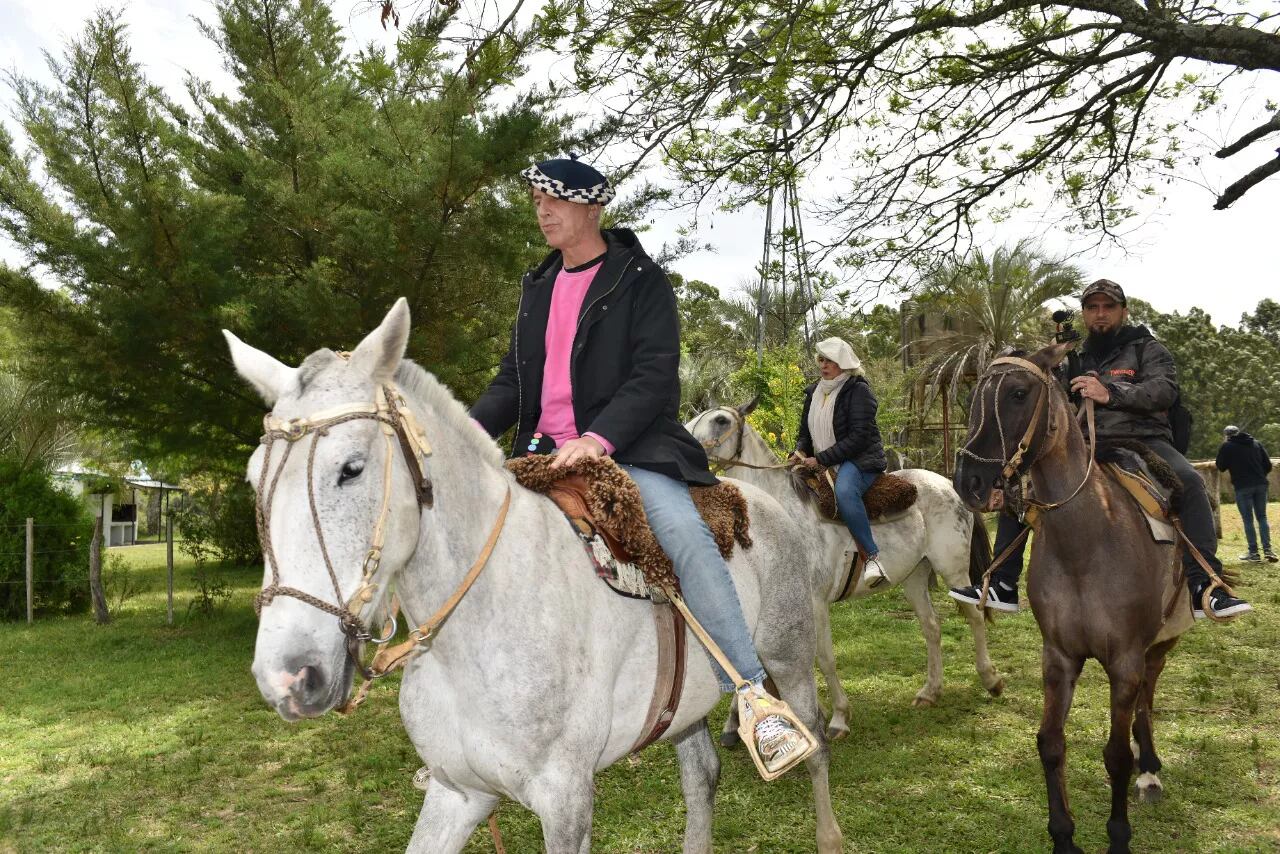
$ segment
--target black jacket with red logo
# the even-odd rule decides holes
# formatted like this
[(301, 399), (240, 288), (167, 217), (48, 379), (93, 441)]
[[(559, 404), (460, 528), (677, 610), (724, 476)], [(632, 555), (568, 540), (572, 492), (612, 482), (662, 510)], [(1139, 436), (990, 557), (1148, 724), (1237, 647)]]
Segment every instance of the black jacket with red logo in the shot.
[(1099, 438), (1118, 439), (1158, 439), (1173, 442), (1168, 412), (1178, 397), (1177, 371), (1172, 355), (1166, 347), (1153, 337), (1146, 327), (1126, 325), (1119, 330), (1113, 346), (1105, 353), (1094, 352), (1086, 345), (1080, 352), (1080, 364), (1083, 374), (1094, 370), (1111, 394), (1110, 403), (1096, 407), (1096, 428)]

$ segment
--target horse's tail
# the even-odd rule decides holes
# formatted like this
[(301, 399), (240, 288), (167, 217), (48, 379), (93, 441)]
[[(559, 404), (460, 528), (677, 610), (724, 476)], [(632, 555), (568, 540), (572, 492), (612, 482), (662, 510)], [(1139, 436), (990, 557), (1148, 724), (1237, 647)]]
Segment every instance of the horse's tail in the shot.
[[(977, 511), (971, 511), (973, 522), (970, 540), (969, 581), (975, 585), (981, 585), (984, 574), (990, 566), (993, 559), (992, 545), (982, 513)], [(989, 609), (983, 609), (985, 618), (989, 622), (993, 622), (993, 615)]]

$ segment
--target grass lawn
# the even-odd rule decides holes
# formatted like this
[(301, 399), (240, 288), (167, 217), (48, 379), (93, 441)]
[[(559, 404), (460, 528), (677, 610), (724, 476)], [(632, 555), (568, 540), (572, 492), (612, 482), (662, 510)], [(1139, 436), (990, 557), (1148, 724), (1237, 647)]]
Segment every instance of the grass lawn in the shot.
[[(175, 626), (165, 626), (163, 546), (120, 549), (143, 589), (103, 628), (83, 616), (0, 626), (0, 851), (394, 851), (405, 847), (422, 799), (408, 779), (419, 763), (398, 721), (394, 683), (380, 684), (353, 720), (334, 715), (297, 725), (286, 724), (262, 703), (249, 672), (256, 627), (250, 601), (261, 580), (261, 569), (220, 569), (233, 594), (210, 616), (185, 613), (193, 592), (191, 564), (180, 564)], [(1004, 697), (989, 699), (976, 679), (967, 627), (940, 590), (934, 601), (944, 616), (945, 691), (938, 707), (915, 711), (909, 703), (923, 682), (924, 650), (917, 624), (901, 596), (893, 593), (834, 609), (840, 669), (854, 704), (851, 736), (833, 747), (832, 779), (835, 804), (849, 852), (1006, 852), (1047, 850), (1045, 791), (1033, 740), (1040, 712), (1039, 635), (1030, 613), (1000, 620), (991, 631), (992, 656), (1008, 683)], [(1280, 852), (1280, 565), (1244, 564), (1242, 590), (1258, 611), (1233, 626), (1198, 625), (1174, 651), (1157, 696), (1157, 743), (1164, 761), (1165, 802), (1133, 807), (1134, 848), (1146, 852)], [(674, 751), (662, 743), (598, 776), (593, 851), (669, 852), (679, 850), (683, 817)], [(715, 822), (717, 852), (812, 851), (815, 826), (806, 775), (797, 772), (771, 785), (759, 781), (747, 756), (726, 753)], [(1080, 843), (1088, 852), (1104, 850), (1108, 792), (1101, 757), (1107, 726), (1107, 688), (1099, 667), (1086, 666), (1068, 727), (1068, 775)], [(498, 814), (507, 849), (514, 854), (542, 848), (537, 821), (521, 807), (505, 803)], [(1224, 557), (1244, 551), (1239, 516), (1226, 507)], [(493, 851), (483, 827), (466, 850)]]

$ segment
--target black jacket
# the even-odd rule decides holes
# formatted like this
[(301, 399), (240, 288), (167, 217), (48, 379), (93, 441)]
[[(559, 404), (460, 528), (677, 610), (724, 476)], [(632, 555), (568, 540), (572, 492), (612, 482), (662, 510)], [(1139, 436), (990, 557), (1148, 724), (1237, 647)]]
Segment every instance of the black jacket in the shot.
[(887, 461), (876, 419), (878, 403), (865, 377), (857, 376), (847, 380), (836, 397), (832, 424), (837, 443), (818, 454), (813, 455), (813, 443), (808, 426), (809, 411), (817, 383), (806, 387), (796, 450), (806, 456), (814, 456), (823, 466), (832, 466), (851, 460), (859, 469), (869, 472), (886, 471)]
[(1080, 368), (1082, 372), (1096, 371), (1101, 381), (1111, 392), (1109, 404), (1096, 406), (1096, 430), (1099, 437), (1111, 439), (1160, 439), (1171, 443), (1173, 437), (1167, 412), (1178, 398), (1177, 374), (1172, 355), (1144, 326), (1125, 325), (1119, 330), (1113, 347), (1107, 353), (1094, 353), (1086, 347), (1080, 351)]
[[(616, 461), (652, 470), (692, 484), (711, 485), (718, 482), (710, 472), (705, 451), (679, 421), (679, 320), (674, 292), (662, 269), (648, 257), (633, 232), (625, 228), (602, 231), (608, 254), (584, 297), (570, 361), (570, 373), (575, 421), (580, 433), (593, 432), (612, 442)], [(517, 434), (535, 430), (539, 420), (545, 354), (545, 335), (555, 278), (563, 266), (559, 250), (552, 252), (539, 267), (524, 276), (519, 309), (508, 350), (493, 381), (471, 408), (471, 415), (495, 438), (515, 424)]]
[(1230, 471), (1233, 488), (1246, 488), (1267, 485), (1267, 476), (1273, 466), (1263, 445), (1247, 433), (1241, 432), (1225, 440), (1217, 454), (1216, 467), (1221, 471)]

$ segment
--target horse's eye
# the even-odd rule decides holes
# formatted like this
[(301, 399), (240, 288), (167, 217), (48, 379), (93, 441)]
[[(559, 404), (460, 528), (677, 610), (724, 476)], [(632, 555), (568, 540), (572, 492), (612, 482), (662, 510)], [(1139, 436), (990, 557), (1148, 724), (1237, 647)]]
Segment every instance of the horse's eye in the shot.
[(714, 419), (715, 423), (720, 426), (727, 426), (730, 422), (728, 418), (724, 415), (720, 415)]
[(346, 462), (342, 467), (339, 479), (339, 486), (358, 478), (364, 469), (364, 461), (361, 459), (357, 459)]
[(1012, 391), (1011, 396), (1015, 401), (1022, 401), (1026, 399), (1028, 395), (1027, 390), (1019, 388)]

